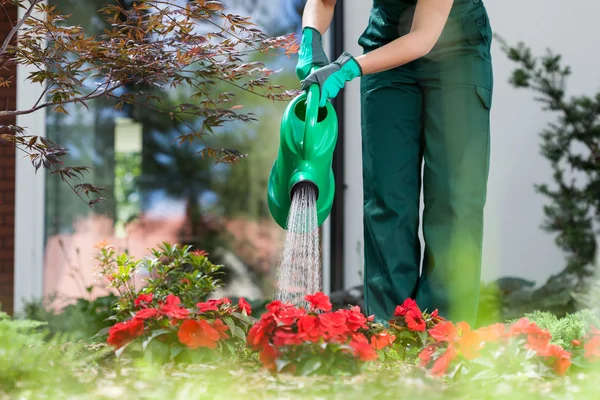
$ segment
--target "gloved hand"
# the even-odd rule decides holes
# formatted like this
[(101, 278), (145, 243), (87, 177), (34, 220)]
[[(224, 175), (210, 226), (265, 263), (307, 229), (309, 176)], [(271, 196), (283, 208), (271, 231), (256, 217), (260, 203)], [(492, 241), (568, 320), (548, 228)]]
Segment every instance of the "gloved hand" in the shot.
[(328, 65), (329, 61), (322, 47), (322, 37), (320, 33), (317, 29), (310, 27), (305, 27), (302, 31), (302, 37), (298, 55), (298, 62), (296, 68), (296, 72), (299, 79), (303, 80), (309, 75), (310, 71), (313, 66), (322, 67)]
[(361, 67), (354, 57), (345, 51), (337, 60), (332, 63), (313, 72), (302, 81), (301, 86), (301, 90), (307, 90), (313, 84), (318, 84), (320, 89), (320, 95), (319, 106), (324, 107), (328, 99), (332, 99), (336, 97), (340, 90), (344, 87), (346, 82), (350, 81), (362, 75)]

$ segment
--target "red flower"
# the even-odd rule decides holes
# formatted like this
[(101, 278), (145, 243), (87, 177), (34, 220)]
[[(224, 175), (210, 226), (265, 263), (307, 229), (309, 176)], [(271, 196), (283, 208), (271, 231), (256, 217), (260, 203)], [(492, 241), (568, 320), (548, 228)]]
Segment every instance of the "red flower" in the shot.
[(599, 361), (600, 359), (600, 336), (596, 335), (584, 344), (584, 357), (588, 359), (592, 362)]
[(435, 324), (437, 323), (446, 321), (444, 318), (438, 315), (438, 311), (437, 309), (433, 311), (430, 316), (432, 320), (434, 323)]
[(350, 346), (354, 351), (354, 355), (363, 361), (373, 361), (378, 359), (378, 355), (371, 345), (366, 341), (351, 341)]
[(517, 336), (521, 334), (529, 334), (537, 325), (526, 318), (522, 318), (512, 325), (511, 325), (508, 331), (508, 336)]
[(154, 317), (160, 314), (160, 311), (156, 309), (150, 308), (146, 308), (148, 309), (143, 309), (139, 311), (135, 314), (134, 319), (138, 319), (143, 320)]
[(327, 334), (332, 337), (342, 335), (348, 332), (348, 328), (346, 324), (346, 317), (343, 313), (337, 312), (332, 313), (322, 314), (318, 315), (320, 325), (323, 332)]
[(581, 341), (576, 339), (573, 339), (571, 343), (574, 347), (579, 347), (581, 345)]
[(298, 334), (305, 340), (313, 342), (317, 342), (323, 335), (321, 331), (319, 321), (317, 317), (313, 315), (307, 315), (299, 319), (297, 324), (298, 326)]
[(141, 294), (135, 299), (134, 303), (136, 307), (138, 307), (143, 303), (151, 303), (153, 299), (153, 294), (151, 293), (147, 294)]
[(187, 320), (182, 323), (178, 333), (179, 341), (190, 348), (195, 349), (201, 347), (205, 347), (213, 349), (217, 347), (217, 342), (220, 337), (219, 331), (214, 328), (205, 320)]
[(446, 350), (434, 363), (431, 370), (431, 374), (434, 376), (440, 376), (444, 375), (447, 371), (452, 360), (457, 356), (457, 352), (451, 344)]
[(117, 349), (122, 347), (142, 334), (144, 329), (144, 321), (140, 319), (133, 319), (128, 321), (117, 323), (109, 329), (107, 343)]
[(177, 320), (181, 320), (187, 318), (189, 314), (189, 310), (186, 309), (182, 307), (175, 305), (163, 305), (160, 310), (163, 314), (173, 319)]
[(422, 367), (426, 367), (429, 363), (431, 360), (433, 355), (437, 349), (437, 346), (431, 345), (430, 345), (421, 350), (421, 351), (418, 356), (420, 360), (420, 366)]
[(196, 256), (208, 256), (209, 254), (209, 253), (203, 250), (196, 249), (190, 253)]
[(394, 342), (396, 338), (395, 336), (390, 334), (386, 331), (384, 331), (371, 337), (371, 345), (377, 350), (381, 350), (390, 345)]
[(526, 347), (537, 352), (537, 353), (542, 354), (546, 351), (550, 343), (551, 339), (551, 335), (549, 331), (543, 330), (536, 325), (535, 328), (530, 329), (530, 332), (527, 337), (527, 343)]
[(438, 342), (453, 342), (457, 340), (458, 336), (457, 330), (453, 323), (449, 321), (445, 321), (447, 322), (442, 322), (436, 325), (429, 330), (429, 334), (432, 338)]
[(367, 323), (367, 319), (360, 311), (360, 307), (353, 307), (349, 310), (340, 310), (346, 317), (346, 322), (347, 326), (350, 331), (356, 331), (362, 328), (367, 328), (366, 321)]
[(273, 347), (269, 345), (270, 346), (265, 346), (259, 355), (259, 358), (264, 367), (272, 371), (276, 370), (276, 361), (278, 354), (277, 350)]
[(306, 315), (306, 311), (301, 308), (296, 308), (292, 306), (287, 306), (281, 309), (277, 314), (274, 314), (274, 317), (278, 324), (282, 325), (289, 326), (293, 325), (298, 319)]
[(196, 306), (199, 310), (202, 313), (210, 311), (217, 311), (219, 310), (219, 306), (220, 304), (218, 300), (209, 300), (206, 302), (201, 302), (196, 304)]
[(226, 332), (228, 330), (228, 326), (224, 324), (222, 320), (220, 319), (215, 319), (215, 320), (212, 325), (219, 332), (220, 338), (221, 339), (225, 339), (229, 338), (229, 337)]
[(408, 311), (405, 317), (406, 322), (409, 330), (425, 332), (426, 328), (426, 324), (422, 316), (422, 312), (418, 309), (412, 309)]
[(179, 319), (185, 319), (189, 315), (189, 311), (179, 305), (181, 303), (180, 298), (172, 294), (169, 294), (166, 299), (164, 304), (160, 307), (160, 312), (165, 315), (176, 320)]
[(250, 304), (243, 298), (240, 298), (238, 302), (238, 307), (240, 311), (240, 312), (244, 312), (248, 315), (251, 315), (252, 312)]
[(306, 295), (305, 300), (311, 303), (312, 309), (319, 310), (327, 312), (332, 309), (332, 305), (329, 299), (329, 297), (322, 292), (318, 292), (313, 295)]
[(409, 311), (414, 310), (418, 310), (419, 314), (421, 313), (421, 312), (414, 299), (407, 298), (402, 305), (397, 306), (394, 313), (394, 316), (406, 316)]
[(277, 300), (275, 300), (271, 302), (266, 306), (266, 309), (270, 312), (274, 314), (278, 313), (280, 309), (281, 309), (285, 306), (284, 305), (281, 301)]
[(280, 329), (275, 332), (273, 339), (273, 345), (276, 347), (288, 346), (299, 345), (303, 343), (302, 337), (296, 333), (289, 331)]
[(266, 313), (257, 323), (252, 326), (248, 333), (247, 340), (248, 343), (252, 349), (257, 350), (262, 349), (269, 345), (269, 335), (272, 333), (276, 326), (276, 323), (273, 317), (270, 313)]

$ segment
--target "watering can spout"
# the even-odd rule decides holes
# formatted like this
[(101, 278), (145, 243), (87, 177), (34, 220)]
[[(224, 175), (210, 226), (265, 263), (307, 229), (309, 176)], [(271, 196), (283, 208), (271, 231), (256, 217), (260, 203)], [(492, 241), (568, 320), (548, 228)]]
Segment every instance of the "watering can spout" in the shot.
[(279, 152), (271, 171), (268, 188), (268, 203), (270, 212), (275, 220), (282, 228), (286, 229), (288, 215), (294, 193), (301, 187), (311, 187), (315, 192), (316, 200), (318, 225), (322, 224), (328, 216), (332, 207), (335, 189), (335, 183), (332, 168), (333, 154), (337, 140), (338, 125), (336, 112), (331, 103), (327, 102), (325, 107), (319, 108), (319, 87), (315, 84), (291, 101), (283, 115), (280, 130), (280, 143)]

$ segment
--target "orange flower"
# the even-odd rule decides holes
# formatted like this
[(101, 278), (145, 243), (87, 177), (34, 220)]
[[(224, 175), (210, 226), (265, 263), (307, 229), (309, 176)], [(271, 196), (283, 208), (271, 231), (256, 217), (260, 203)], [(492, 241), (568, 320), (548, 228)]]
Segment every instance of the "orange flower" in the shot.
[(104, 239), (105, 240), (103, 240), (99, 242), (94, 245), (94, 248), (100, 249), (108, 247), (110, 245), (108, 241)]
[(444, 354), (439, 357), (434, 363), (431, 370), (431, 374), (434, 376), (440, 376), (444, 375), (447, 371), (451, 362), (452, 362), (458, 354), (456, 350), (451, 344), (446, 350)]
[(205, 347), (213, 349), (217, 347), (217, 342), (220, 338), (220, 332), (214, 328), (205, 320), (187, 320), (182, 323), (178, 332), (178, 337), (180, 342), (193, 349), (201, 347)]
[(224, 324), (222, 320), (220, 319), (215, 319), (215, 320), (212, 325), (219, 333), (221, 339), (228, 339), (229, 337), (226, 332), (228, 330), (228, 326)]
[(380, 333), (371, 337), (371, 345), (377, 350), (381, 350), (390, 345), (394, 342), (396, 338), (394, 335), (390, 335), (388, 332), (384, 331)]
[(555, 358), (554, 369), (558, 375), (564, 375), (571, 364), (571, 354), (560, 346), (556, 345), (549, 345), (543, 355)]
[(432, 328), (429, 331), (430, 336), (435, 340), (439, 342), (454, 342), (458, 337), (458, 333), (456, 328), (452, 322), (446, 321), (447, 322), (442, 322), (436, 325)]
[(277, 350), (273, 347), (267, 344), (262, 350), (259, 355), (259, 359), (265, 368), (272, 371), (276, 370), (276, 361), (278, 354)]
[(418, 356), (420, 360), (420, 366), (423, 367), (427, 366), (431, 360), (432, 357), (438, 347), (433, 345), (429, 345), (422, 350), (421, 351)]
[(505, 332), (505, 328), (504, 324), (499, 323), (480, 328), (476, 330), (478, 332), (479, 336), (483, 342), (494, 342), (502, 338)]
[(378, 355), (372, 346), (366, 341), (358, 341), (354, 340), (350, 342), (350, 346), (354, 351), (355, 356), (364, 361), (373, 361), (378, 359)]
[(551, 340), (551, 335), (549, 331), (543, 330), (536, 326), (537, 329), (531, 329), (531, 332), (528, 334), (526, 347), (537, 352), (540, 355), (546, 352)]
[(595, 335), (590, 340), (585, 343), (584, 348), (585, 351), (583, 356), (593, 362), (600, 360), (600, 336)]
[(478, 332), (469, 330), (464, 332), (457, 342), (458, 349), (466, 359), (471, 360), (479, 356), (479, 351), (483, 344)]

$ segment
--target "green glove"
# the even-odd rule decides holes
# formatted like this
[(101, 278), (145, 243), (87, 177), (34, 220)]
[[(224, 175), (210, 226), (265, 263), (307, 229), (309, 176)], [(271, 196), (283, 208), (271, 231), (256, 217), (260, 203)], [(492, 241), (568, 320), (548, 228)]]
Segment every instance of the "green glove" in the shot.
[(318, 84), (320, 89), (320, 97), (319, 106), (324, 107), (328, 99), (332, 99), (336, 97), (340, 90), (344, 87), (346, 82), (350, 81), (362, 75), (362, 70), (359, 64), (353, 56), (345, 51), (337, 60), (330, 64), (315, 71), (302, 81), (301, 86), (301, 90), (307, 90), (313, 84)]
[(296, 72), (299, 79), (303, 80), (309, 75), (310, 71), (313, 66), (322, 67), (328, 65), (329, 61), (322, 47), (322, 37), (319, 31), (311, 27), (305, 27), (302, 31), (302, 37), (298, 55), (299, 59), (296, 68)]

